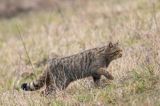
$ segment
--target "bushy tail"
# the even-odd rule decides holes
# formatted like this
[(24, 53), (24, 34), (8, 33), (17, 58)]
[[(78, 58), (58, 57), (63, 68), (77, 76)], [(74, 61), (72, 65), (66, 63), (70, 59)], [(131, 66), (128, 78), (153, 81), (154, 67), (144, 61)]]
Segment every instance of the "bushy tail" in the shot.
[(47, 76), (45, 71), (38, 79), (32, 82), (28, 83), (24, 83), (21, 85), (21, 89), (25, 90), (26, 91), (34, 91), (39, 89), (45, 85), (46, 78)]

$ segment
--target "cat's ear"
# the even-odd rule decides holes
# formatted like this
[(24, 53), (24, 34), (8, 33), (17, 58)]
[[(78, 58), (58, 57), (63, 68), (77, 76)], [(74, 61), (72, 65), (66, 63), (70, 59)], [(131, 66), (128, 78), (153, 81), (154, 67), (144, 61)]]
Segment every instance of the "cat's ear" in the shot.
[(114, 47), (113, 46), (112, 42), (110, 42), (109, 45), (110, 48)]

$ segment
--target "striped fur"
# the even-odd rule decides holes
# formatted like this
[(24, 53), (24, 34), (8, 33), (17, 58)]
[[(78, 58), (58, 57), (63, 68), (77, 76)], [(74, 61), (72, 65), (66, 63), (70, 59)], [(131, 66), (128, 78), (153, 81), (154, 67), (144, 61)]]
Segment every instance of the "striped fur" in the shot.
[(101, 47), (88, 50), (85, 51), (78, 54), (73, 55), (68, 57), (60, 58), (55, 58), (49, 61), (43, 74), (39, 78), (39, 79), (30, 83), (26, 83), (22, 84), (21, 88), (26, 91), (32, 91), (37, 90), (46, 85), (45, 94), (49, 94), (57, 89), (63, 90), (64, 89), (71, 83), (69, 82), (75, 81), (75, 80), (87, 77), (92, 76), (95, 83), (95, 84), (99, 84), (99, 82), (101, 75), (103, 75), (107, 78), (111, 80), (113, 79), (113, 76), (108, 72), (104, 71), (103, 67), (104, 68), (108, 67), (108, 66), (112, 60), (119, 58), (122, 56), (122, 51), (119, 47), (118, 43), (115, 44), (109, 43), (109, 45)]

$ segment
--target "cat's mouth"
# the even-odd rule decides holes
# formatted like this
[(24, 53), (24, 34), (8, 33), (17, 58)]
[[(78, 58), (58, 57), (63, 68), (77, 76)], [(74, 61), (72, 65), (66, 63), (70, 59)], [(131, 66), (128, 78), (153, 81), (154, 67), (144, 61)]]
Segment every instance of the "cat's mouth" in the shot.
[(121, 56), (122, 58), (122, 50), (117, 51), (120, 53), (118, 53), (120, 58)]

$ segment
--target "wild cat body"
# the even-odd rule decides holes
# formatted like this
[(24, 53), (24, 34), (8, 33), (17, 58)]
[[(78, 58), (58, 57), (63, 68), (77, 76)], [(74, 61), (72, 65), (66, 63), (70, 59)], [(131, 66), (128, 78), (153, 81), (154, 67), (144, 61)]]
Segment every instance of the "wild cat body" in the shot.
[(30, 83), (26, 83), (22, 84), (21, 88), (24, 90), (28, 91), (32, 91), (37, 90), (46, 85), (45, 94), (49, 94), (53, 92), (51, 91), (56, 91), (56, 89), (60, 89), (61, 90), (65, 88), (73, 81), (74, 81), (78, 79), (85, 78), (91, 76), (92, 76), (95, 83), (98, 84), (102, 74), (104, 76), (109, 79), (113, 79), (112, 75), (107, 72), (106, 72), (101, 68), (105, 68), (108, 67), (108, 66), (112, 60), (119, 58), (122, 56), (122, 51), (119, 47), (118, 43), (114, 44), (110, 43), (108, 45), (87, 50), (77, 54), (70, 56), (62, 58), (55, 58), (50, 60), (46, 66), (46, 68), (43, 74), (36, 80)]

